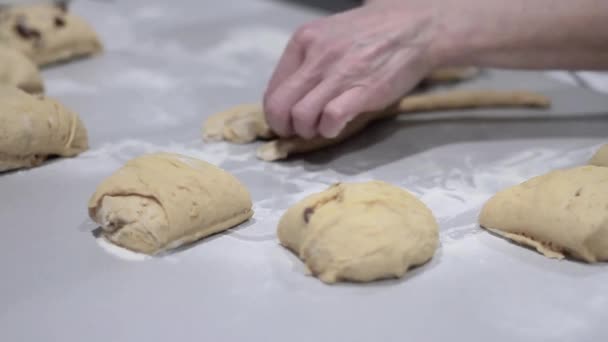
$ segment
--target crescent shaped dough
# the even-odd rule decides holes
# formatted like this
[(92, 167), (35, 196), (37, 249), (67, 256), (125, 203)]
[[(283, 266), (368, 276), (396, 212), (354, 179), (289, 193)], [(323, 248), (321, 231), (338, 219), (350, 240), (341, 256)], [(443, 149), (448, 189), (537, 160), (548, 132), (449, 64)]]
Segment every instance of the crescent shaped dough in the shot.
[(253, 214), (251, 198), (247, 190), (234, 176), (219, 168), (206, 162), (177, 154), (156, 153), (146, 155), (133, 159), (100, 184), (88, 203), (89, 215), (95, 222), (101, 225), (103, 237), (115, 244), (134, 251), (149, 254), (155, 254), (161, 251), (174, 248), (233, 227), (249, 219)]
[(504, 190), (498, 193), (485, 204), (478, 220), (483, 227), (518, 243), (532, 247), (547, 257), (560, 259), (567, 255), (590, 263), (608, 260), (608, 168), (595, 166), (583, 166), (575, 168), (555, 171), (531, 179), (521, 184)]
[(411, 267), (423, 264), (431, 259), (438, 245), (438, 225), (430, 210), (420, 201), (405, 190), (380, 181), (373, 181), (362, 183), (343, 183), (334, 185), (322, 192), (307, 197), (286, 211), (278, 224), (278, 237), (282, 245), (294, 252), (307, 266), (312, 273), (326, 283), (341, 281), (367, 282), (387, 278), (402, 277)]
[(40, 95), (36, 96), (28, 94), (14, 87), (0, 85), (0, 171), (37, 166), (51, 156), (72, 157), (88, 149), (88, 143), (87, 132), (78, 116), (53, 99)]
[(70, 60), (76, 58), (97, 54), (102, 51), (102, 46), (94, 30), (80, 17), (68, 12), (66, 8), (49, 4), (38, 4), (34, 5), (18, 5), (3, 9), (0, 13), (0, 43), (19, 50), (40, 66)]
[(604, 145), (597, 151), (589, 162), (590, 165), (601, 166), (608, 167), (608, 144)]
[(43, 82), (37, 66), (26, 56), (17, 50), (4, 46), (0, 45), (0, 84), (15, 86), (29, 93), (43, 93), (44, 89)]

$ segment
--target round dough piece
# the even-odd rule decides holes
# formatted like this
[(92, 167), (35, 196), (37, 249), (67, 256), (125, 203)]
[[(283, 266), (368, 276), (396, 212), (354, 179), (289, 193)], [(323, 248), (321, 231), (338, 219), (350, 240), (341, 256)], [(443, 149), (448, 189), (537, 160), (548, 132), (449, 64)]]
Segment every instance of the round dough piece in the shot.
[(40, 66), (69, 60), (80, 57), (97, 54), (102, 51), (102, 46), (94, 30), (81, 18), (68, 12), (66, 7), (49, 4), (37, 4), (35, 5), (18, 5), (5, 8), (0, 11), (0, 43), (19, 50)]
[(5, 171), (13, 169), (32, 167), (40, 164), (50, 156), (58, 156), (69, 157), (77, 155), (88, 148), (87, 132), (78, 116), (53, 99), (40, 95), (31, 95), (11, 86), (0, 85), (0, 171)]
[(142, 156), (131, 160), (123, 167), (101, 183), (91, 198), (88, 205), (90, 217), (101, 226), (103, 237), (115, 244), (133, 251), (148, 254), (155, 254), (164, 250), (171, 249), (233, 227), (249, 219), (253, 214), (251, 198), (247, 190), (234, 176), (219, 168), (203, 161), (177, 154), (157, 153)]
[(312, 273), (326, 283), (342, 281), (367, 282), (385, 278), (402, 277), (410, 267), (423, 264), (432, 258), (438, 245), (438, 225), (430, 210), (420, 201), (405, 190), (380, 181), (373, 181), (361, 183), (339, 183), (322, 192), (309, 196), (289, 209), (280, 220), (278, 228), (278, 236), (281, 244), (291, 250), (304, 262)]
[(589, 162), (590, 165), (601, 166), (608, 167), (608, 144), (606, 144), (601, 147), (595, 154)]
[(566, 255), (591, 263), (608, 260), (608, 168), (595, 166), (583, 166), (575, 168), (555, 171), (531, 179), (521, 184), (504, 190), (498, 193), (485, 204), (478, 219), (483, 227), (497, 234), (521, 244), (535, 248), (539, 252), (548, 257), (561, 259)]
[(15, 86), (29, 93), (43, 93), (44, 91), (43, 82), (37, 66), (26, 56), (17, 50), (15, 49), (0, 45), (0, 84)]

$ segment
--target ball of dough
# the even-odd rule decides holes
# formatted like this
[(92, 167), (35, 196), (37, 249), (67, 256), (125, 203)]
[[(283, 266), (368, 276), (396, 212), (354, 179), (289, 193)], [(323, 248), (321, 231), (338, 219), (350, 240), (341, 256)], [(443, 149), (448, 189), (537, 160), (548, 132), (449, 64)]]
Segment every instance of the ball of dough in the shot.
[(608, 167), (608, 144), (604, 145), (597, 151), (589, 162), (590, 165), (601, 166)]
[(0, 85), (0, 171), (8, 170), (39, 165), (50, 156), (72, 157), (88, 148), (87, 132), (78, 116), (53, 99), (41, 95), (33, 96), (13, 87)]
[(430, 210), (420, 201), (406, 191), (378, 180), (364, 183), (343, 183), (334, 185), (322, 192), (309, 196), (289, 209), (281, 218), (278, 228), (279, 241), (303, 260), (312, 273), (326, 283), (341, 281), (366, 282), (385, 278), (402, 277), (410, 267), (420, 265), (431, 259), (438, 245), (438, 225)]
[(44, 92), (43, 82), (37, 66), (26, 56), (17, 50), (4, 46), (0, 45), (0, 84), (3, 84), (17, 87), (29, 93), (33, 93), (35, 94)]
[(532, 247), (547, 257), (562, 258), (566, 255), (591, 263), (608, 259), (608, 168), (593, 166), (584, 166), (575, 168), (555, 171), (531, 179), (521, 184), (499, 192), (484, 205), (479, 218), (480, 224), (487, 229), (518, 243)]
[(156, 153), (142, 156), (131, 160), (123, 167), (101, 183), (91, 198), (88, 205), (90, 217), (101, 226), (103, 237), (115, 244), (133, 251), (149, 254), (155, 254), (161, 251), (174, 248), (235, 226), (249, 219), (253, 214), (251, 198), (247, 190), (234, 176), (223, 170), (206, 162), (176, 154)]
[(15, 5), (0, 11), (0, 43), (19, 50), (40, 66), (69, 60), (75, 58), (97, 54), (102, 51), (102, 46), (94, 30), (81, 18), (68, 12), (66, 7), (49, 4), (37, 4), (33, 5)]

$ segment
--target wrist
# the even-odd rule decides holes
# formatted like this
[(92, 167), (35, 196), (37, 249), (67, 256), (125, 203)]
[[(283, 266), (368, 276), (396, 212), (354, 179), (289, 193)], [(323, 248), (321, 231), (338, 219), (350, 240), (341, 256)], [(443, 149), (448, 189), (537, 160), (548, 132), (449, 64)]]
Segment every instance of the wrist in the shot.
[(475, 54), (474, 42), (476, 38), (475, 35), (474, 23), (464, 19), (469, 18), (460, 11), (452, 9), (448, 4), (455, 2), (453, 1), (441, 1), (435, 5), (433, 20), (433, 38), (428, 49), (429, 59), (432, 59), (434, 67), (463, 66), (472, 66), (476, 63), (470, 56)]

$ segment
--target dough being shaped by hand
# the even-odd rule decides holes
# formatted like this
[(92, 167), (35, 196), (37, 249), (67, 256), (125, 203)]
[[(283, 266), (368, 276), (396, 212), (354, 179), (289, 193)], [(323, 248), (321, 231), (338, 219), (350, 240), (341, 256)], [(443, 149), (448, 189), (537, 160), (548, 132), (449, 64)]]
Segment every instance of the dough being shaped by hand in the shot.
[[(258, 148), (256, 155), (259, 159), (266, 161), (274, 161), (284, 159), (291, 155), (316, 151), (339, 143), (350, 138), (364, 129), (372, 122), (396, 116), (402, 113), (473, 108), (518, 107), (547, 108), (550, 104), (549, 99), (543, 95), (529, 92), (513, 91), (454, 91), (406, 96), (396, 104), (382, 111), (363, 113), (347, 124), (339, 135), (331, 139), (320, 137), (305, 139), (297, 137), (287, 138), (280, 138), (267, 143)], [(275, 137), (265, 120), (265, 116), (260, 105), (242, 105), (214, 115), (207, 119), (203, 127), (203, 138), (207, 141), (224, 140), (236, 143), (247, 143), (257, 139), (267, 139)]]
[(595, 166), (583, 166), (575, 168), (555, 171), (531, 179), (521, 184), (504, 190), (498, 193), (485, 204), (480, 215), (479, 222), (484, 228), (518, 243), (532, 247), (547, 257), (560, 259), (567, 255), (590, 263), (608, 260), (608, 196), (608, 168)]
[(87, 132), (78, 116), (53, 99), (40, 95), (30, 95), (14, 87), (0, 85), (0, 171), (22, 168), (32, 167), (40, 164), (50, 156), (72, 157), (84, 151), (88, 148)]
[(142, 156), (131, 160), (123, 167), (101, 183), (88, 203), (89, 215), (94, 221), (101, 225), (103, 237), (115, 244), (133, 251), (152, 255), (164, 250), (175, 248), (202, 238), (231, 228), (249, 219), (253, 215), (251, 198), (248, 191), (234, 176), (219, 168), (206, 162), (177, 154), (157, 153)]
[(604, 145), (597, 151), (589, 162), (590, 165), (592, 165), (608, 167), (608, 144)]
[(0, 84), (14, 86), (19, 88), (26, 92), (35, 94), (44, 92), (43, 82), (37, 66), (26, 56), (17, 50), (6, 46), (0, 45)]
[(410, 267), (423, 264), (432, 258), (438, 245), (438, 225), (430, 210), (420, 201), (406, 191), (378, 180), (364, 183), (344, 183), (333, 185), (324, 191), (307, 197), (289, 209), (280, 220), (278, 228), (278, 237), (282, 245), (294, 252), (307, 266), (312, 273), (326, 283), (341, 281), (367, 282), (387, 278), (402, 277)]
[(43, 4), (35, 5), (17, 5), (0, 10), (0, 43), (19, 50), (40, 66), (86, 56), (98, 54), (102, 51), (102, 46), (94, 30), (81, 18), (67, 11), (67, 8), (57, 5)]
[(242, 144), (252, 142), (258, 139), (267, 139), (275, 136), (269, 127), (266, 122), (264, 113), (261, 105), (255, 104), (246, 104), (233, 107), (228, 110), (215, 114), (210, 117), (204, 122), (202, 130), (202, 136), (205, 141), (218, 141), (225, 140), (230, 142)]

